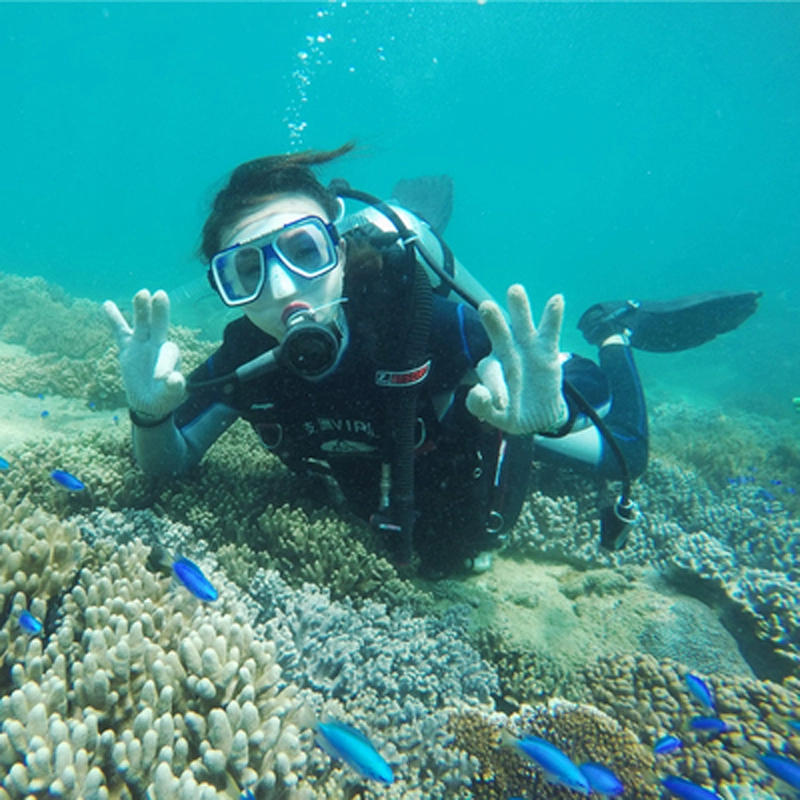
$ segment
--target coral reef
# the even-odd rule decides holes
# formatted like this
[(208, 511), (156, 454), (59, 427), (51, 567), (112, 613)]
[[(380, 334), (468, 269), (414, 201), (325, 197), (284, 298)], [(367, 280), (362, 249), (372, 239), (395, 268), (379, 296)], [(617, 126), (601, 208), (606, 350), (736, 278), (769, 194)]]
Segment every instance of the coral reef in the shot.
[(393, 565), (386, 558), (373, 551), (377, 543), (366, 525), (357, 520), (346, 521), (327, 509), (310, 512), (286, 504), (277, 509), (270, 505), (258, 520), (260, 532), (259, 547), (269, 554), (266, 566), (276, 568), (296, 586), (311, 583), (326, 587), (333, 598), (362, 597), (398, 605), (414, 602), (424, 604), (423, 595), (407, 581), (401, 579)]
[(48, 623), (62, 593), (71, 587), (86, 550), (76, 525), (64, 523), (26, 501), (17, 505), (0, 504), (0, 671), (10, 669), (10, 663), (23, 657), (25, 641), (18, 624), (19, 614), (27, 609), (40, 621)]
[[(366, 733), (390, 762), (396, 774), (395, 786), (382, 790), (382, 797), (454, 797), (469, 783), (475, 764), (453, 745), (447, 725), (451, 715), (468, 707), (489, 709), (497, 681), (494, 672), (463, 639), (463, 621), (454, 613), (441, 620), (413, 616), (409, 610), (389, 612), (383, 605), (364, 600), (357, 609), (351, 601), (336, 602), (314, 585), (295, 590), (275, 572), (258, 571), (247, 593), (236, 593), (248, 610), (254, 631), (268, 644), (280, 671), (280, 686), (293, 686), (316, 712), (350, 723)], [(141, 547), (144, 541), (157, 553), (189, 552), (193, 558), (203, 559), (190, 527), (162, 520), (149, 511), (114, 513), (101, 509), (74, 520), (95, 552), (113, 537), (125, 547)], [(343, 787), (358, 785), (358, 778), (350, 769), (334, 763), (319, 749), (306, 749), (305, 778), (319, 797), (342, 797)], [(149, 563), (155, 567), (163, 558), (150, 555)], [(176, 645), (183, 659), (182, 644)]]
[(800, 525), (783, 501), (794, 496), (790, 491), (777, 495), (781, 486), (762, 487), (751, 472), (725, 482), (723, 489), (713, 490), (701, 476), (666, 459), (653, 456), (644, 476), (636, 483), (635, 496), (642, 510), (640, 522), (632, 528), (626, 548), (611, 554), (600, 549), (595, 491), (572, 478), (567, 480), (568, 495), (549, 496), (538, 490), (532, 493), (505, 549), (508, 553), (521, 557), (556, 560), (594, 571), (610, 567), (621, 568), (627, 565), (658, 568), (678, 588), (721, 606), (726, 626), (737, 631), (746, 658), (759, 675), (779, 679), (800, 670), (800, 594), (796, 588), (800, 572), (796, 554), (800, 551)]
[(800, 547), (800, 525), (781, 504), (754, 482), (734, 482), (719, 493), (713, 493), (697, 476), (656, 460), (643, 484), (642, 503), (647, 509), (644, 530), (658, 546), (652, 557), (670, 579), (685, 589), (703, 578), (705, 598), (725, 602), (727, 615), (734, 620), (729, 626), (743, 629), (740, 637), (746, 656), (758, 673), (766, 677), (779, 678), (796, 672), (800, 663), (800, 595), (796, 587), (800, 571), (795, 557)]
[[(17, 346), (9, 353), (0, 355), (0, 388), (6, 391), (18, 391), (31, 396), (43, 393), (83, 399), (96, 408), (118, 408), (125, 405), (125, 396), (121, 381), (114, 342), (100, 305), (85, 299), (73, 299), (60, 288), (39, 278), (25, 278), (0, 272), (0, 341)], [(169, 336), (180, 348), (184, 367), (190, 370), (203, 361), (216, 347), (215, 343), (201, 340), (195, 331), (173, 326)]]
[(478, 759), (481, 769), (472, 784), (471, 795), (478, 800), (498, 800), (515, 795), (556, 800), (569, 800), (575, 793), (563, 787), (547, 782), (543, 773), (509, 746), (507, 739), (533, 735), (546, 739), (579, 764), (589, 761), (604, 764), (616, 773), (625, 787), (625, 796), (637, 800), (654, 800), (660, 794), (652, 779), (655, 762), (652, 753), (641, 744), (633, 732), (592, 706), (556, 699), (545, 705), (522, 707), (519, 712), (507, 717), (501, 714), (481, 715), (469, 712), (454, 718), (452, 723), (456, 745)]
[[(761, 415), (751, 414), (740, 411), (698, 407), (686, 403), (664, 402), (650, 407), (652, 449), (660, 456), (700, 474), (714, 491), (724, 490), (732, 478), (754, 473), (765, 475), (767, 480), (779, 479), (784, 486), (800, 486), (800, 446), (787, 435), (784, 423)], [(794, 512), (800, 512), (800, 497), (783, 494), (783, 501)]]
[[(477, 611), (477, 584), (435, 597), (396, 574), (367, 527), (351, 518), (329, 487), (295, 475), (261, 447), (255, 434), (243, 422), (232, 427), (190, 476), (167, 483), (146, 478), (133, 463), (127, 419), (109, 430), (69, 437), (54, 434), (4, 453), (12, 464), (0, 477), (0, 796), (235, 798), (247, 786), (260, 798), (446, 798), (571, 797), (503, 743), (502, 735), (543, 735), (575, 759), (605, 762), (624, 780), (627, 797), (649, 800), (658, 794), (656, 778), (674, 772), (717, 791), (728, 800), (764, 800), (769, 782), (753, 753), (770, 749), (800, 757), (800, 738), (786, 721), (800, 717), (800, 657), (799, 522), (800, 448), (767, 419), (663, 403), (652, 408), (653, 459), (634, 491), (643, 513), (623, 552), (600, 550), (597, 506), (605, 499), (595, 484), (566, 470), (541, 469), (504, 554), (564, 570), (554, 582), (561, 609), (594, 624), (605, 603), (631, 604), (644, 582), (700, 597), (673, 599), (669, 614), (650, 606), (633, 655), (608, 654), (611, 626), (601, 626), (602, 656), (568, 664), (545, 639), (526, 648)], [(97, 304), (73, 299), (41, 280), (0, 275), (0, 389), (33, 395), (55, 393), (106, 409), (124, 404), (114, 345)], [(363, 731), (393, 767), (396, 784), (376, 789), (313, 745), (313, 716), (330, 715)], [(692, 730), (687, 721), (699, 711), (683, 683), (689, 668), (706, 674), (729, 731), (715, 737)], [(176, 552), (200, 561), (220, 591), (220, 601), (204, 606), (170, 578), (168, 565)], [(507, 586), (491, 595), (491, 606), (530, 610), (542, 600), (540, 586)], [(171, 330), (189, 370), (215, 347), (185, 328)], [(654, 760), (653, 741), (669, 731), (684, 739), (683, 751)], [(67, 469), (87, 484), (83, 492), (68, 492), (49, 478), (54, 468)], [(734, 644), (710, 623), (720, 615), (758, 676), (777, 680), (757, 680), (734, 655)], [(29, 635), (18, 622), (25, 609), (44, 623), (42, 636)]]
[(557, 696), (572, 700), (572, 687), (575, 679), (571, 670), (565, 668), (558, 660), (543, 653), (520, 647), (508, 642), (501, 633), (491, 628), (482, 628), (473, 635), (478, 651), (497, 668), (500, 698), (505, 705), (515, 709), (524, 704), (537, 704)]
[[(243, 587), (241, 577), (248, 569), (252, 575), (256, 567), (278, 568), (296, 587), (311, 581), (330, 588), (334, 597), (364, 596), (395, 604), (411, 601), (421, 604), (425, 598), (409, 582), (401, 579), (392, 565), (369, 547), (373, 539), (368, 527), (356, 521), (345, 522), (342, 516), (323, 506), (307, 487), (259, 444), (251, 428), (242, 422), (231, 427), (190, 476), (167, 482), (144, 475), (133, 460), (127, 421), (106, 431), (69, 437), (56, 435), (13, 448), (6, 454), (13, 466), (0, 474), (0, 496), (15, 502), (22, 498), (60, 516), (97, 509), (152, 508), (174, 520), (192, 526), (196, 534), (215, 547), (226, 547), (221, 560), (231, 567), (227, 573)], [(70, 493), (49, 478), (54, 467), (68, 470), (85, 482), (86, 491)], [(249, 558), (250, 568), (242, 565)]]
[(684, 744), (683, 750), (659, 761), (659, 770), (684, 776), (702, 785), (747, 785), (756, 780), (764, 780), (764, 772), (753, 758), (755, 749), (764, 753), (769, 749), (796, 755), (800, 752), (800, 738), (786, 722), (800, 714), (799, 681), (791, 677), (781, 684), (742, 677), (704, 676), (716, 699), (717, 712), (729, 727), (729, 732), (716, 736), (694, 730), (688, 720), (704, 712), (687, 691), (685, 683), (686, 668), (674, 661), (659, 661), (648, 655), (603, 657), (575, 677), (584, 688), (583, 701), (595, 706), (633, 731), (645, 745), (652, 746), (659, 737), (668, 732), (679, 736)]
[(259, 572), (251, 587), (251, 595), (257, 600), (270, 638), (275, 641), (284, 676), (336, 703), (359, 728), (372, 731), (378, 742), (392, 742), (387, 752), (406, 789), (401, 793), (381, 796), (443, 797), (468, 783), (475, 765), (453, 745), (447, 722), (453, 714), (469, 707), (488, 711), (498, 683), (494, 671), (464, 639), (464, 621), (456, 611), (439, 618), (414, 616), (407, 608), (388, 611), (385, 606), (366, 599), (356, 608), (350, 600), (332, 601), (327, 593), (309, 584), (301, 590), (293, 590), (274, 572)]
[(251, 613), (219, 575), (213, 576), (222, 596), (213, 607), (200, 604), (188, 592), (147, 569), (148, 550), (138, 539), (126, 544), (109, 539), (95, 529), (92, 549), (94, 565), (83, 566), (77, 584), (65, 595), (58, 620), (48, 638), (18, 636), (25, 646), (7, 673), (12, 686), (3, 686), (0, 704), (0, 773), (7, 795), (20, 798), (45, 790), (63, 797), (103, 798), (112, 796), (193, 797), (238, 796), (239, 787), (249, 787), (259, 796), (314, 797), (303, 778), (312, 732), (303, 722), (306, 699), (298, 687), (282, 679), (273, 643), (259, 635), (251, 623)]

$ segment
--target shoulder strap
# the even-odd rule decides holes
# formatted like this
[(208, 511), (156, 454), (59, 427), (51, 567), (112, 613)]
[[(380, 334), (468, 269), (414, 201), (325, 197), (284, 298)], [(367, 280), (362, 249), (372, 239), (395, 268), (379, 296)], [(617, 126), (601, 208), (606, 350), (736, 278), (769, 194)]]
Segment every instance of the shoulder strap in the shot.
[[(419, 262), (414, 242), (416, 237), (390, 207), (373, 197), (350, 189), (340, 183), (336, 186), (337, 194), (379, 207), (397, 228), (397, 235), (376, 231), (373, 237), (362, 231), (360, 244), (372, 245), (381, 263), (371, 293), (381, 295), (379, 312), (385, 317), (377, 321), (378, 333), (376, 344), (375, 384), (384, 390), (386, 411), (382, 436), (382, 470), (379, 508), (372, 518), (373, 526), (384, 533), (394, 561), (399, 565), (409, 564), (411, 558), (414, 521), (414, 445), (419, 391), (430, 370), (429, 348), (428, 344), (432, 318), (433, 290), (425, 270)], [(368, 257), (362, 278), (350, 276), (352, 290), (358, 295), (361, 284), (370, 282)]]

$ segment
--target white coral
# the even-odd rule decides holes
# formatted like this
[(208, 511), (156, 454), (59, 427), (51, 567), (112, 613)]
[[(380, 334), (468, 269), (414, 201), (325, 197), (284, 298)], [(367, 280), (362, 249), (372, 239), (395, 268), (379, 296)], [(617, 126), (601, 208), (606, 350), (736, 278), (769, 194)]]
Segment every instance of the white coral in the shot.
[(61, 798), (107, 798), (125, 784), (153, 799), (187, 797), (223, 797), (227, 786), (250, 786), (265, 797), (276, 791), (287, 797), (309, 797), (303, 775), (312, 736), (299, 722), (304, 703), (296, 688), (281, 682), (273, 644), (262, 640), (250, 622), (250, 613), (219, 575), (213, 577), (222, 597), (212, 607), (198, 602), (184, 590), (146, 570), (147, 549), (138, 541), (116, 547), (101, 567), (81, 571), (80, 580), (63, 602), (63, 618), (44, 649), (40, 638), (23, 637), (25, 646), (6, 653), (16, 661), (11, 672), (16, 689), (0, 700), (0, 778), (4, 792), (13, 799), (44, 791)]

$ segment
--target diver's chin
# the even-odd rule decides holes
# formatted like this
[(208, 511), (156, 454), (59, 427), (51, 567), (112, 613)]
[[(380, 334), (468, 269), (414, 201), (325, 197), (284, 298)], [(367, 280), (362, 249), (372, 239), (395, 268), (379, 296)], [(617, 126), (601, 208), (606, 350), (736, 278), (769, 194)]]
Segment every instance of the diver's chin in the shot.
[(254, 325), (260, 330), (275, 339), (281, 341), (285, 335), (286, 327), (282, 322), (279, 316), (272, 313), (267, 314), (256, 312), (245, 312), (245, 315), (250, 321)]

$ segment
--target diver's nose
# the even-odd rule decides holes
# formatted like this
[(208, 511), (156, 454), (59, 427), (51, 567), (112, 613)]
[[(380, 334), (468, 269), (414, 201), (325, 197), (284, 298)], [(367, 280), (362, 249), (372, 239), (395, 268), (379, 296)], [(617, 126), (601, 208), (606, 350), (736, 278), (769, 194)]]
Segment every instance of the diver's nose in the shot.
[(269, 266), (269, 277), (268, 275), (270, 293), (274, 299), (282, 299), (295, 293), (296, 291), (296, 286), (290, 274), (279, 263), (271, 263)]

